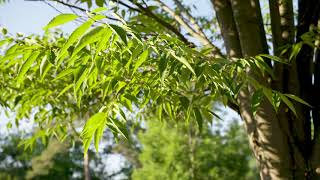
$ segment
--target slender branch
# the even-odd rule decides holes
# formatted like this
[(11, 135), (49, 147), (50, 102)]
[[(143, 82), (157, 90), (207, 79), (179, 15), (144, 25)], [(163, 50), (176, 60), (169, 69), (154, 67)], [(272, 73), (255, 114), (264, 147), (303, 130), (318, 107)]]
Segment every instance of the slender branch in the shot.
[(48, 2), (46, 1), (41, 1), (46, 4), (52, 8), (59, 13), (61, 14), (64, 13), (52, 5)]
[(158, 22), (160, 24), (178, 36), (179, 39), (188, 45), (193, 46), (195, 45), (187, 40), (181, 32), (180, 32), (173, 26), (162, 19), (156, 15), (147, 7), (145, 7), (138, 3), (133, 0), (128, 0), (135, 5), (146, 15), (152, 18)]
[(192, 26), (193, 26), (197, 33), (198, 33), (207, 39), (208, 39), (204, 32), (203, 32), (201, 28), (192, 15), (190, 14), (179, 0), (173, 0), (178, 7), (184, 14), (190, 22)]
[[(67, 3), (59, 0), (49, 0), (55, 2), (56, 2), (63, 5), (68, 7), (72, 10), (75, 9), (85, 13), (88, 12), (92, 14), (96, 14), (94, 13), (93, 13), (88, 10), (78, 6), (70, 4)], [(115, 21), (120, 21), (119, 19), (106, 16), (107, 19)], [(46, 0), (42, 0), (44, 1)]]
[(81, 7), (70, 4), (67, 3), (59, 0), (50, 0), (56, 2), (65, 6), (76, 9), (83, 12), (89, 12), (89, 10), (82, 8)]
[(141, 13), (141, 10), (137, 8), (131, 6), (121, 1), (117, 0), (111, 0), (114, 2), (120, 3), (118, 4), (125, 6), (123, 7), (127, 7), (127, 8), (135, 11)]
[[(195, 30), (178, 15), (170, 8), (164, 3), (162, 1), (158, 0), (156, 0), (162, 9), (171, 15), (180, 25), (186, 29), (191, 36), (199, 40), (204, 46), (208, 46), (213, 49), (213, 55), (217, 57), (223, 57), (223, 56), (220, 50), (214, 45), (209, 41), (203, 33), (201, 33), (202, 31), (198, 32)], [(200, 28), (199, 25), (198, 28)]]

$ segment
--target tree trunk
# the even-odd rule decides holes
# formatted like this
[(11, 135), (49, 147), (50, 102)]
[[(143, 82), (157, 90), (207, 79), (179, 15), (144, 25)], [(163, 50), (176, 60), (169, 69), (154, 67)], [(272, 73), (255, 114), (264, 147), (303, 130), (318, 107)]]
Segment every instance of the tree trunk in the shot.
[[(264, 99), (254, 117), (252, 113), (250, 105), (251, 100), (251, 96), (254, 90), (250, 85), (240, 92), (238, 100), (239, 102), (241, 116), (245, 123), (249, 139), (250, 145), (254, 153), (259, 165), (261, 179), (305, 179), (305, 165), (304, 160), (300, 153), (290, 132), (289, 120), (286, 116), (279, 116), (268, 101)], [(262, 53), (266, 53), (266, 47), (265, 34), (262, 24), (262, 18), (260, 12), (260, 6), (256, 0), (212, 0), (215, 8), (222, 34), (228, 52), (234, 52), (231, 48), (236, 48), (240, 43), (241, 53), (237, 53), (236, 57), (246, 56), (254, 56)], [(268, 87), (267, 77), (254, 77), (261, 83)], [(282, 31), (289, 30), (277, 22), (278, 28), (277, 32), (279, 37)], [(231, 32), (237, 32), (237, 37), (230, 33), (230, 23), (236, 23)], [(276, 18), (280, 21), (280, 12), (276, 10), (279, 14), (275, 14)], [(291, 32), (286, 32), (290, 34), (286, 37), (293, 38)], [(248, 74), (252, 74), (252, 70), (248, 68)], [(221, 6), (226, 8), (228, 4), (232, 5), (228, 8), (222, 9)], [(290, 21), (286, 26), (292, 25)], [(227, 21), (229, 26), (224, 25)], [(291, 13), (290, 9), (286, 12)], [(276, 5), (274, 9), (279, 8)], [(277, 42), (283, 44), (286, 42)], [(287, 108), (281, 108), (283, 109), (287, 111)]]
[(90, 163), (89, 160), (89, 154), (87, 153), (89, 153), (88, 151), (85, 155), (84, 153), (84, 179), (87, 180), (91, 180), (90, 172), (89, 163)]

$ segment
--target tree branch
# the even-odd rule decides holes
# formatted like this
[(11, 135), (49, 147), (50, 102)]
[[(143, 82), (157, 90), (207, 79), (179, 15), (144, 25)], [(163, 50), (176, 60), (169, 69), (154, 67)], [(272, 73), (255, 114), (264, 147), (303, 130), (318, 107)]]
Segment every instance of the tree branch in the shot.
[[(60, 4), (70, 8), (70, 9), (74, 9), (78, 10), (82, 12), (88, 12), (94, 14), (96, 13), (93, 13), (88, 10), (81, 7), (70, 4), (59, 0), (49, 0), (55, 2), (56, 2)], [(107, 19), (115, 21), (119, 21), (119, 19), (106, 16)], [(46, 0), (42, 0), (44, 1)]]
[[(201, 30), (199, 28), (200, 32), (195, 31), (191, 26), (187, 23), (178, 15), (170, 8), (164, 3), (162, 1), (158, 0), (157, 1), (161, 8), (172, 16), (180, 25), (186, 29), (191, 36), (199, 40), (204, 46), (208, 46), (213, 49), (213, 55), (216, 57), (223, 57), (223, 56), (219, 48), (218, 48), (209, 41)], [(200, 28), (199, 26), (196, 27)], [(192, 19), (194, 20), (193, 17)]]
[[(144, 7), (140, 4), (136, 2), (133, 0), (128, 0), (132, 3), (138, 7), (141, 11), (142, 12), (146, 15), (154, 19), (155, 20), (160, 24), (178, 36), (179, 39), (185, 43), (190, 46), (194, 46), (194, 44), (188, 41), (176, 28), (162, 19), (160, 18), (151, 11), (148, 7)], [(121, 2), (120, 0), (119, 2)]]
[(179, 0), (173, 0), (178, 7), (184, 14), (190, 22), (192, 26), (193, 26), (197, 33), (198, 33), (205, 38), (208, 39), (204, 32), (203, 32), (201, 28), (194, 18), (187, 10)]

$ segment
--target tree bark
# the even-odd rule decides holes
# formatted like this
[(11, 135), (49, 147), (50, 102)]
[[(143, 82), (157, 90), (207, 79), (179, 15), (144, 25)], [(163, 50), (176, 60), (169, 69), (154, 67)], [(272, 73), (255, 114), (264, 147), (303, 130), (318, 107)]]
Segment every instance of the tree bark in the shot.
[(89, 154), (87, 153), (89, 153), (88, 151), (85, 155), (84, 153), (84, 179), (87, 180), (91, 180), (90, 172), (89, 163), (90, 163), (89, 160)]
[(232, 10), (231, 3), (229, 0), (211, 0), (212, 3), (215, 10), (217, 19), (219, 24), (221, 33), (223, 38), (227, 54), (230, 57), (241, 57), (242, 55), (240, 43), (237, 29), (236, 28), (236, 24), (235, 24)]
[[(292, 163), (296, 159), (302, 159), (295, 155), (292, 151), (294, 145), (290, 137), (287, 132), (288, 127), (283, 127), (281, 122), (271, 104), (265, 99), (262, 101), (255, 117), (253, 116), (250, 105), (251, 95), (254, 91), (253, 87), (249, 86), (239, 93), (240, 114), (245, 122), (250, 144), (259, 163), (261, 179), (292, 179), (293, 177), (304, 178), (304, 167), (302, 161), (302, 167), (297, 167), (301, 164)], [(241, 52), (244, 57), (254, 56), (258, 54), (265, 53), (267, 44), (262, 35), (264, 35), (264, 30), (261, 26), (262, 18), (260, 13), (260, 6), (257, 1), (243, 0), (231, 0), (231, 5), (241, 47)], [(266, 86), (269, 86), (266, 77), (257, 76), (254, 78)], [(252, 70), (248, 68), (248, 74), (253, 75)]]

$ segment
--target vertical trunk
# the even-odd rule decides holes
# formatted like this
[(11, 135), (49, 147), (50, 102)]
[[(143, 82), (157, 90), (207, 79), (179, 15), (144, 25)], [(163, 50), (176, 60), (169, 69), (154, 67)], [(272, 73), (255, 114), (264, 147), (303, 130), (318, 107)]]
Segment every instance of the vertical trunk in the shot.
[[(320, 129), (319, 112), (320, 102), (318, 93), (320, 89), (320, 60), (320, 54), (316, 53), (313, 67), (312, 65), (313, 49), (304, 44), (296, 60), (289, 66), (276, 63), (273, 68), (277, 79), (272, 83), (272, 87), (279, 91), (297, 95), (312, 103), (314, 109), (307, 108), (295, 103), (298, 118), (291, 113), (285, 105), (281, 105), (279, 113), (276, 113), (270, 103), (266, 99), (262, 102), (256, 116), (253, 116), (250, 109), (250, 97), (254, 90), (253, 87), (244, 88), (240, 93), (238, 98), (239, 102), (241, 116), (245, 122), (250, 143), (260, 166), (260, 171), (261, 179), (320, 179), (317, 175), (320, 175)], [(254, 56), (261, 53), (266, 53), (266, 47), (265, 33), (262, 24), (262, 19), (260, 11), (260, 7), (257, 0), (212, 0), (225, 44), (228, 56), (231, 57)], [(273, 39), (274, 54), (288, 60), (290, 56), (290, 52), (280, 54), (282, 49), (292, 45), (295, 37), (293, 15), (293, 5), (292, 0), (269, 0), (271, 16), (271, 20)], [(320, 9), (320, 1), (316, 0), (306, 1), (299, 0), (299, 22), (297, 34), (297, 42), (301, 41), (300, 36), (304, 33), (308, 31), (311, 24), (315, 25), (319, 19)], [(314, 145), (311, 153), (311, 127), (310, 114), (311, 110), (315, 129)], [(255, 76), (254, 78), (261, 83), (267, 86), (269, 85), (265, 77)], [(248, 69), (248, 74), (252, 75), (252, 70)], [(314, 75), (314, 84), (312, 84), (312, 75)], [(240, 46), (241, 52), (237, 50)]]
[[(301, 91), (300, 96), (307, 101), (310, 102), (314, 109), (307, 107), (303, 107), (303, 114), (306, 119), (305, 126), (305, 131), (309, 133), (306, 134), (308, 146), (306, 146), (305, 150), (307, 155), (308, 161), (308, 177), (315, 179), (320, 179), (320, 145), (318, 132), (319, 130), (319, 125), (318, 112), (317, 108), (320, 104), (319, 100), (317, 97), (319, 92), (315, 91), (319, 85), (315, 78), (319, 79), (318, 78), (318, 73), (319, 73), (317, 68), (318, 60), (317, 58), (313, 59), (314, 57), (314, 49), (304, 43), (297, 57), (298, 71), (299, 75), (299, 79)], [(308, 32), (311, 26), (316, 26), (319, 20), (320, 16), (320, 1), (316, 0), (312, 0), (306, 1), (299, 0), (298, 6), (299, 6), (298, 16), (297, 37), (297, 42), (302, 41), (301, 37), (304, 33)], [(312, 120), (314, 127), (314, 137), (312, 140), (312, 128), (311, 130)], [(313, 74), (315, 79), (314, 83), (312, 82), (312, 78)], [(315, 63), (313, 62), (315, 59)]]
[(91, 180), (90, 172), (89, 163), (89, 152), (87, 152), (84, 156), (84, 179), (87, 180)]
[(239, 39), (238, 34), (234, 20), (231, 4), (230, 0), (211, 0), (212, 3), (215, 10), (220, 29), (224, 42), (226, 49), (227, 55), (230, 57), (240, 57), (242, 56), (240, 43)]
[[(276, 55), (289, 62), (290, 53), (289, 49), (286, 53), (280, 53), (285, 49), (293, 45), (295, 33), (294, 32), (293, 7), (292, 0), (269, 0), (269, 4), (271, 17), (271, 23), (274, 53)], [(306, 153), (303, 149), (304, 145), (303, 144), (307, 141), (305, 130), (304, 128), (305, 120), (302, 115), (301, 110), (301, 104), (294, 102), (298, 116), (294, 115), (291, 111), (288, 111), (288, 107), (282, 104), (279, 109), (278, 116), (280, 124), (284, 132), (288, 136), (289, 147), (291, 155), (291, 163), (293, 168), (298, 168), (302, 173), (307, 166), (307, 161), (305, 157)], [(293, 59), (290, 66), (280, 63), (274, 63), (274, 72), (276, 79), (274, 79), (272, 84), (272, 88), (284, 93), (299, 95), (299, 83), (297, 77), (297, 68), (296, 64)], [(296, 175), (292, 176), (295, 177)]]
[[(253, 115), (250, 107), (251, 95), (253, 92), (253, 88), (249, 86), (242, 91), (239, 95), (240, 114), (245, 122), (250, 143), (260, 166), (260, 174), (262, 179), (291, 179), (294, 177), (304, 178), (304, 169), (299, 167), (293, 167), (293, 159), (295, 159), (295, 155), (292, 151), (292, 144), (290, 137), (285, 129), (279, 119), (271, 104), (265, 99), (262, 102), (255, 117)], [(254, 56), (261, 53), (265, 53), (267, 44), (266, 45), (264, 30), (261, 24), (262, 20), (260, 12), (260, 6), (256, 0), (231, 0), (231, 4), (235, 23), (237, 29), (241, 47), (242, 56)], [(268, 84), (265, 77), (256, 77), (254, 78), (268, 87)], [(248, 69), (248, 74), (252, 74), (252, 70)]]

